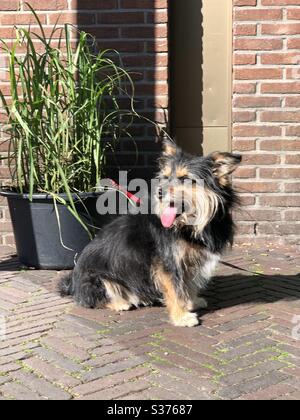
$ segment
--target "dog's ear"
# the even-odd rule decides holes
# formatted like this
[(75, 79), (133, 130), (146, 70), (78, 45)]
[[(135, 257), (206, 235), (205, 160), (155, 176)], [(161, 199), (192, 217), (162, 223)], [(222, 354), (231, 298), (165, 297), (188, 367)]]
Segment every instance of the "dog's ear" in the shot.
[(165, 157), (172, 157), (176, 156), (179, 150), (178, 146), (172, 141), (168, 139), (166, 139), (163, 141), (162, 150), (162, 156)]
[(213, 152), (209, 157), (213, 162), (213, 171), (214, 175), (218, 178), (219, 182), (222, 186), (227, 186), (230, 182), (230, 176), (237, 168), (240, 164), (242, 160), (242, 155), (233, 154), (225, 152), (224, 153), (218, 152)]

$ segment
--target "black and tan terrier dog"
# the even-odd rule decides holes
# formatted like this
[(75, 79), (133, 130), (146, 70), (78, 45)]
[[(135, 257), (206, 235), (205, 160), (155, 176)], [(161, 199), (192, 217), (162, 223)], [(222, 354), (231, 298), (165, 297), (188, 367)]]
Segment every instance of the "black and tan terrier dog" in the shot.
[(241, 156), (217, 152), (205, 157), (196, 157), (185, 153), (170, 141), (166, 141), (160, 161), (159, 184), (155, 196), (155, 214), (122, 216), (104, 228), (95, 240), (90, 243), (83, 252), (72, 274), (61, 281), (60, 289), (63, 296), (72, 295), (79, 304), (89, 308), (104, 307), (119, 311), (129, 310), (144, 305), (151, 305), (162, 302), (166, 305), (172, 322), (175, 326), (188, 327), (196, 326), (199, 322), (196, 310), (207, 307), (207, 301), (198, 294), (207, 286), (225, 248), (233, 242), (234, 228), (231, 211), (237, 201), (237, 197), (231, 185), (230, 176), (241, 162)]

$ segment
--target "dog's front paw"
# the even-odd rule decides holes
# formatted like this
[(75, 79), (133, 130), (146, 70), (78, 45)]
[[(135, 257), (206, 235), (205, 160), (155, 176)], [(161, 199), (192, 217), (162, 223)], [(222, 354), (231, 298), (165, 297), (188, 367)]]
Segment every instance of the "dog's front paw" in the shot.
[(188, 312), (183, 315), (183, 316), (179, 318), (173, 319), (173, 324), (178, 327), (193, 327), (199, 325), (199, 320), (197, 314)]

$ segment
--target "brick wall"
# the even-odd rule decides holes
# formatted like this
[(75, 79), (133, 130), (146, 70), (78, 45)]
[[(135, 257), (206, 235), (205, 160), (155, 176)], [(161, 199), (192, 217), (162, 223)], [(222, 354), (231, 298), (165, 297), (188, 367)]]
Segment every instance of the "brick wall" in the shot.
[[(133, 77), (136, 83), (136, 109), (145, 116), (160, 123), (164, 124), (167, 119), (168, 97), (168, 9), (168, 0), (27, 0), (37, 11), (43, 23), (51, 28), (58, 18), (61, 25), (67, 22), (74, 24), (96, 36), (100, 49), (114, 48), (121, 52), (124, 64), (128, 70), (134, 72)], [(116, 159), (110, 159), (112, 169), (121, 166), (125, 169), (131, 169), (131, 176), (150, 177), (159, 147), (155, 141), (156, 133), (153, 127), (142, 121), (133, 127), (132, 131), (136, 144), (131, 141), (121, 141)], [(31, 15), (21, 0), (0, 0), (0, 37), (7, 40), (11, 39), (13, 35), (13, 25), (25, 25), (31, 22)], [(7, 245), (13, 244), (13, 237), (5, 200), (0, 199), (0, 243)], [(8, 176), (8, 170), (3, 164), (0, 168), (0, 179), (3, 185)], [(7, 93), (9, 89), (4, 73), (0, 72), (0, 81), (2, 88), (5, 84)], [(135, 152), (137, 146), (139, 153), (138, 157)], [(0, 112), (0, 124), (3, 118)]]
[[(299, 242), (300, 234), (300, 110), (300, 23), (300, 0), (234, 0), (234, 88), (233, 105), (234, 109), (233, 150), (244, 154), (244, 163), (235, 176), (235, 183), (242, 196), (244, 207), (236, 216), (239, 223), (239, 240), (243, 242), (262, 241), (276, 241)], [(28, 0), (37, 10), (43, 22), (50, 27), (60, 15), (60, 23), (71, 22), (96, 35), (100, 48), (115, 48), (122, 53), (124, 64), (135, 72), (137, 101), (136, 106), (141, 113), (162, 123), (167, 119), (168, 97), (168, 47), (167, 0)], [(134, 126), (133, 133), (140, 153), (137, 159), (133, 152), (136, 146), (125, 140), (119, 147), (117, 161), (127, 168), (135, 168), (131, 176), (150, 176), (157, 153), (154, 129), (143, 122)], [(19, 0), (0, 0), (0, 37), (10, 39), (13, 24), (23, 25), (29, 22), (29, 13), (23, 5), (18, 13)], [(0, 203), (0, 243), (11, 244), (13, 239), (7, 210), (3, 199)], [(0, 178), (6, 179), (8, 170), (2, 165), (0, 169)], [(112, 160), (112, 167), (119, 164)]]
[(256, 234), (256, 240), (263, 242), (270, 241), (299, 242), (300, 238), (300, 83), (300, 0), (234, 0), (234, 91), (233, 104), (234, 110), (233, 149), (244, 155), (244, 166), (236, 173), (235, 182), (243, 197), (244, 207), (237, 215), (240, 229), (240, 240), (244, 242), (252, 242)]

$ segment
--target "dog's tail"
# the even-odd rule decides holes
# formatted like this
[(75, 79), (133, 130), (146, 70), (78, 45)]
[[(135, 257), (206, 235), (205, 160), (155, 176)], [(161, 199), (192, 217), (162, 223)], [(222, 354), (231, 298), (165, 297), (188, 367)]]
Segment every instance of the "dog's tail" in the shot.
[(73, 272), (71, 272), (63, 277), (59, 283), (59, 286), (58, 286), (60, 294), (62, 297), (69, 296), (73, 295)]

